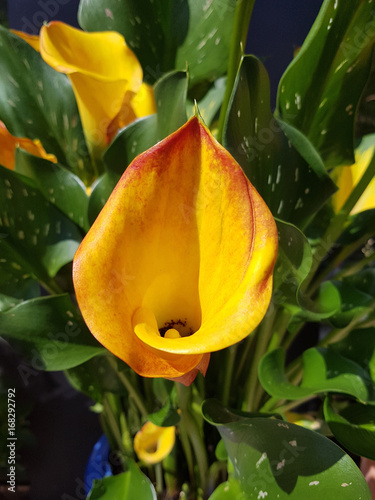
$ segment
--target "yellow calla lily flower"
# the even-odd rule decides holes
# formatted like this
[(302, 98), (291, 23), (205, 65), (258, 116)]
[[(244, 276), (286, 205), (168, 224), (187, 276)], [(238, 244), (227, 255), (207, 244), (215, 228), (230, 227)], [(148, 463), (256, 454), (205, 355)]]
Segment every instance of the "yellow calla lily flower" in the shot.
[(135, 159), (127, 169), (75, 255), (73, 275), (77, 299), (84, 318), (93, 335), (109, 350), (128, 364), (141, 376), (175, 378), (187, 385), (193, 381), (198, 371), (205, 373), (211, 352), (225, 348), (245, 338), (261, 321), (269, 304), (272, 286), (272, 274), (277, 252), (277, 229), (271, 213), (236, 161), (214, 138), (196, 116), (180, 129)]
[(67, 74), (71, 82), (76, 98), (84, 130), (89, 147), (94, 154), (100, 154), (114, 136), (118, 129), (132, 122), (137, 118), (154, 113), (156, 109), (154, 101), (152, 88), (142, 83), (143, 74), (141, 66), (135, 55), (126, 44), (123, 36), (116, 32), (85, 32), (58, 21), (54, 21), (40, 28), (40, 53), (44, 60), (57, 71)]
[(146, 464), (151, 465), (159, 462), (169, 455), (173, 448), (175, 443), (175, 427), (161, 427), (157, 426), (151, 422), (147, 422), (137, 433), (134, 438), (134, 449), (139, 459)]
[[(354, 188), (360, 180), (368, 166), (375, 152), (375, 144), (373, 144), (368, 147), (364, 148), (360, 145), (355, 152), (355, 163), (350, 166), (337, 167), (333, 172), (332, 177), (338, 188), (332, 199), (334, 209), (337, 213), (341, 209), (347, 199)], [(351, 215), (359, 213), (363, 211), (375, 208), (375, 178), (373, 178), (351, 211)]]
[(22, 138), (14, 136), (8, 131), (4, 123), (0, 120), (0, 164), (5, 167), (13, 170), (15, 167), (15, 154), (16, 148), (21, 148), (34, 155), (48, 160), (54, 163), (57, 163), (57, 159), (55, 155), (46, 153), (39, 139), (32, 140), (27, 138)]

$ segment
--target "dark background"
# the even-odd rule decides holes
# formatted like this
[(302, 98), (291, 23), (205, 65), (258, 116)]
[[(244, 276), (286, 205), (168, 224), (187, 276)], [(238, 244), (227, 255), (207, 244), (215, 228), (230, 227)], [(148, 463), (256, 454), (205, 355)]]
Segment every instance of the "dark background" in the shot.
[[(16, 479), (32, 484), (29, 495), (0, 493), (0, 498), (39, 500), (79, 500), (85, 498), (82, 489), (85, 465), (93, 445), (101, 434), (97, 416), (90, 409), (91, 401), (74, 391), (67, 383), (62, 373), (37, 373), (27, 378), (27, 384), (20, 374), (24, 366), (5, 342), (0, 342), (0, 377), (8, 376), (8, 387), (17, 386), (17, 410), (25, 414), (23, 434), (25, 444), (21, 451), (20, 460), (25, 469)], [(294, 50), (301, 45), (319, 10), (323, 0), (258, 0), (255, 4), (247, 45), (247, 52), (257, 55), (264, 63), (270, 75), (272, 97), (274, 103), (278, 81), (292, 58)], [(6, 6), (9, 27), (31, 33), (37, 34), (43, 22), (57, 19), (77, 26), (76, 18), (79, 0), (0, 0), (0, 23), (5, 17)]]

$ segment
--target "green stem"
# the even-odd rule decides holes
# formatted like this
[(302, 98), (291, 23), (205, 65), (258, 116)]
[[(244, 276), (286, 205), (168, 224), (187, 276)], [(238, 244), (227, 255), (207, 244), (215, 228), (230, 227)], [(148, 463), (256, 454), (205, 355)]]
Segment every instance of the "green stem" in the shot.
[(363, 326), (364, 319), (367, 319), (368, 314), (372, 312), (375, 304), (375, 300), (373, 300), (367, 307), (363, 313), (352, 320), (351, 323), (344, 328), (340, 329), (333, 329), (319, 342), (318, 346), (325, 347), (331, 344), (339, 341), (345, 338), (351, 331), (360, 326)]
[[(330, 275), (330, 273), (336, 269), (353, 253), (366, 243), (370, 236), (371, 235), (367, 235), (352, 244), (345, 245), (337, 256), (332, 260), (330, 264), (325, 267), (317, 276), (313, 281), (310, 286), (309, 291), (310, 296), (314, 294), (326, 277)], [(337, 276), (334, 277), (337, 278)]]
[(345, 277), (350, 276), (357, 273), (373, 261), (375, 260), (375, 252), (363, 258), (359, 261), (352, 264), (338, 271), (335, 276), (336, 279), (341, 279)]
[[(268, 344), (266, 352), (270, 352), (280, 346), (287, 330), (288, 325), (290, 321), (291, 315), (289, 312), (284, 309), (282, 309), (279, 313), (274, 315), (274, 320), (272, 325), (270, 328), (271, 338)], [(261, 402), (265, 392), (261, 384), (259, 383), (254, 395), (254, 408), (259, 408)]]
[(256, 408), (255, 395), (258, 383), (258, 368), (260, 360), (267, 350), (269, 341), (272, 334), (272, 328), (274, 323), (274, 319), (276, 315), (277, 309), (273, 311), (269, 310), (261, 323), (257, 329), (256, 333), (256, 342), (254, 355), (251, 362), (250, 373), (246, 383), (245, 391), (245, 395), (242, 408), (245, 411), (254, 411)]
[(206, 483), (208, 466), (207, 450), (197, 422), (191, 407), (191, 388), (183, 386), (183, 385), (177, 382), (176, 387), (178, 395), (181, 412), (180, 428), (185, 430), (192, 446), (199, 473), (200, 482), (200, 486), (204, 491)]
[(237, 385), (240, 379), (240, 376), (244, 369), (246, 361), (248, 363), (249, 363), (250, 355), (250, 353), (254, 345), (256, 338), (256, 332), (254, 332), (245, 340), (245, 344), (238, 367), (236, 371), (235, 381), (235, 385)]
[(236, 359), (237, 345), (235, 345), (228, 348), (226, 352), (225, 375), (222, 396), (222, 402), (226, 407), (228, 404), (231, 390), (235, 359)]
[(156, 486), (156, 490), (158, 497), (161, 497), (163, 490), (164, 485), (163, 482), (163, 470), (162, 465), (161, 463), (157, 463), (156, 465), (155, 463), (155, 468)]
[(119, 379), (127, 390), (130, 396), (134, 401), (138, 409), (143, 417), (147, 417), (148, 413), (144, 402), (142, 396), (138, 392), (130, 381), (123, 372), (118, 370), (116, 359), (109, 355), (108, 360), (110, 364), (116, 373)]
[(226, 89), (221, 109), (219, 120), (217, 137), (219, 142), (222, 143), (223, 137), (223, 132), (228, 108), (233, 88), (236, 78), (239, 66), (243, 53), (246, 42), (252, 11), (254, 6), (255, 0), (237, 0), (232, 39), (231, 42), (228, 67), (227, 76)]
[(123, 444), (122, 436), (119, 423), (116, 417), (116, 407), (115, 396), (110, 393), (104, 393), (103, 398), (103, 418), (105, 419), (107, 426), (110, 432), (109, 440), (114, 439), (116, 447), (121, 453), (127, 454), (125, 448)]
[(303, 398), (289, 402), (280, 406), (276, 406), (274, 409), (275, 412), (281, 413), (285, 413), (298, 406), (312, 399), (316, 398), (316, 394), (312, 394)]

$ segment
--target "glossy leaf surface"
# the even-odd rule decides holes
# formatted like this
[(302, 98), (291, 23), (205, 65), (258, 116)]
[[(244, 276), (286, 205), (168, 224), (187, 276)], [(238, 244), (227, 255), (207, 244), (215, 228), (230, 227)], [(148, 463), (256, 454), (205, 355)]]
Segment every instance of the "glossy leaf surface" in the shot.
[(99, 480), (94, 481), (94, 485), (87, 498), (87, 500), (112, 500), (116, 499), (121, 500), (133, 500), (137, 498), (144, 500), (156, 500), (156, 492), (150, 480), (143, 474), (135, 463), (135, 462), (128, 460), (127, 465), (128, 470), (126, 472)]
[(353, 149), (354, 125), (356, 109), (370, 71), (372, 49), (375, 38), (373, 26), (373, 6), (371, 1), (363, 0), (356, 2), (348, 2), (341, 0), (325, 0), (317, 18), (298, 54), (287, 69), (279, 83), (277, 108), (283, 120), (305, 134), (321, 155), (327, 166), (334, 166), (354, 163)]
[(212, 80), (220, 76), (226, 71), (229, 53), (229, 42), (232, 34), (235, 6), (232, 0), (225, 0), (210, 2), (198, 2), (191, 0), (156, 0), (152, 2), (135, 0), (120, 3), (116, 0), (84, 0), (80, 2), (79, 21), (82, 28), (89, 31), (112, 30), (120, 32), (139, 59), (143, 68), (145, 81), (153, 83), (164, 73), (174, 69), (183, 70), (188, 66), (192, 84), (207, 79)]
[(356, 454), (370, 459), (375, 460), (375, 410), (374, 406), (368, 406), (357, 403), (350, 404), (340, 412), (335, 409), (330, 398), (326, 397), (324, 404), (324, 413), (325, 419), (338, 442), (347, 449)]
[(33, 299), (19, 304), (12, 308), (0, 313), (0, 335), (6, 339), (16, 351), (28, 360), (33, 368), (48, 371), (64, 370), (78, 365), (103, 352), (103, 348), (95, 341), (67, 295), (60, 295)]
[(284, 364), (285, 356), (282, 348), (272, 351), (263, 357), (259, 366), (259, 379), (264, 388), (271, 396), (293, 400), (320, 393), (328, 392), (348, 394), (362, 402), (369, 401), (374, 401), (374, 388), (368, 371), (355, 361), (340, 354), (332, 348), (310, 348), (303, 353), (303, 379), (300, 386), (296, 386), (289, 382), (284, 371)]
[(0, 95), (0, 118), (13, 135), (35, 139), (39, 139), (47, 152), (55, 154), (59, 162), (69, 167), (85, 181), (90, 181), (94, 173), (89, 157), (74, 95), (69, 81), (66, 76), (56, 72), (43, 61), (39, 53), (34, 50), (31, 46), (19, 37), (0, 27), (0, 72), (1, 76)]
[[(260, 61), (251, 55), (243, 58), (236, 81), (224, 130), (224, 145), (236, 159), (268, 205), (274, 216), (284, 221), (300, 226), (309, 219), (336, 189), (332, 181), (325, 172), (320, 157), (306, 137), (288, 128), (284, 124), (273, 117), (270, 105), (269, 79), (266, 70)], [(292, 145), (289, 135), (298, 135), (298, 149)]]
[[(368, 500), (372, 497), (362, 474), (348, 455), (331, 441), (315, 432), (296, 425), (267, 418), (242, 418), (223, 407), (217, 400), (208, 400), (203, 403), (202, 411), (207, 421), (216, 426), (223, 439), (234, 469), (233, 476), (240, 486), (241, 499), (249, 499), (274, 498), (298, 500), (302, 498), (309, 500), (317, 500), (323, 498), (357, 499)], [(236, 489), (236, 485), (230, 488)]]

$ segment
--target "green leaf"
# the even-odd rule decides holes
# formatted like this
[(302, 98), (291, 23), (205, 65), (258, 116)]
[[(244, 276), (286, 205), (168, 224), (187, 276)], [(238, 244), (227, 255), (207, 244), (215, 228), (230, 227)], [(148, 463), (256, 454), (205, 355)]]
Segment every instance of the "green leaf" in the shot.
[(223, 483), (218, 486), (209, 498), (209, 500), (245, 500), (249, 498), (246, 494), (241, 488), (240, 482), (232, 478), (230, 480)]
[[(234, 469), (233, 476), (240, 486), (243, 500), (267, 498), (286, 500), (317, 500), (323, 498), (358, 499), (371, 500), (370, 491), (362, 474), (350, 457), (341, 449), (324, 436), (296, 425), (272, 419), (255, 417), (238, 419), (236, 414), (232, 420), (230, 412), (215, 400), (208, 400), (203, 403), (202, 412), (208, 422), (216, 426), (224, 442)], [(220, 408), (224, 413), (220, 418)]]
[(27, 43), (19, 37), (0, 26), (0, 118), (12, 134), (21, 137), (40, 140), (46, 152), (55, 154), (59, 162), (70, 167), (73, 172), (89, 184), (95, 173), (89, 157), (77, 107), (73, 91), (69, 79), (63, 74), (57, 72), (44, 62), (39, 54)]
[(13, 307), (22, 302), (22, 300), (13, 297), (0, 293), (0, 312), (2, 312), (12, 308)]
[(97, 402), (102, 402), (104, 393), (107, 392), (126, 395), (127, 393), (125, 387), (120, 382), (117, 374), (108, 360), (109, 352), (102, 355), (98, 355), (79, 365), (69, 369), (65, 372), (69, 381), (75, 389), (85, 394), (93, 400)]
[(84, 230), (88, 230), (87, 214), (88, 204), (88, 197), (86, 193), (86, 187), (80, 179), (61, 165), (52, 163), (47, 160), (34, 156), (20, 149), (16, 150), (16, 160), (15, 171), (34, 180), (34, 186), (38, 188), (49, 202), (57, 207), (74, 222)]
[(17, 351), (30, 362), (33, 368), (50, 371), (64, 370), (78, 365), (105, 351), (97, 342), (88, 330), (81, 317), (73, 305), (68, 295), (61, 295), (36, 298), (19, 304), (12, 308), (0, 313), (0, 336), (4, 337), (11, 345)]
[(363, 456), (375, 460), (375, 408), (372, 406), (368, 406), (357, 403), (351, 404), (344, 408), (341, 412), (337, 412), (334, 408), (331, 399), (327, 397), (324, 402), (324, 413), (325, 419), (338, 442), (344, 447), (356, 455)]
[(349, 223), (341, 235), (338, 241), (338, 244), (343, 245), (347, 245), (353, 242), (360, 240), (364, 240), (364, 242), (372, 236), (375, 232), (375, 209), (370, 209), (353, 215), (348, 218)]
[(188, 74), (184, 71), (174, 71), (164, 76), (155, 84), (154, 89), (155, 100), (157, 109), (157, 134), (156, 138), (158, 142), (171, 134), (185, 123), (187, 119), (186, 108), (186, 100), (188, 85)]
[(195, 84), (204, 80), (214, 80), (225, 73), (228, 64), (229, 48), (234, 23), (235, 3), (231, 0), (222, 0), (218, 2), (198, 2), (194, 0), (155, 0), (151, 3), (147, 0), (129, 0), (125, 2), (114, 0), (81, 0), (78, 17), (80, 25), (87, 31), (115, 30), (121, 33), (130, 47), (136, 54), (144, 70), (144, 79), (152, 83), (159, 79), (162, 74), (173, 69), (184, 70), (188, 64), (191, 83)]
[(259, 365), (259, 380), (266, 391), (272, 396), (282, 399), (295, 400), (316, 394), (329, 392), (346, 394), (352, 396), (362, 402), (374, 401), (374, 387), (368, 372), (359, 364), (330, 348), (310, 348), (303, 353), (303, 379), (299, 386), (293, 385), (288, 379), (284, 371), (285, 354), (282, 349), (276, 349), (263, 356)]
[(158, 411), (148, 415), (148, 420), (160, 427), (164, 427), (175, 426), (180, 420), (180, 416), (177, 410), (169, 399), (166, 404)]
[[(325, 173), (319, 156), (307, 138), (274, 118), (271, 111), (269, 78), (263, 64), (254, 56), (246, 56), (242, 60), (233, 91), (225, 124), (223, 144), (241, 165), (249, 179), (259, 192), (275, 217), (300, 227), (308, 221), (332, 194), (337, 190), (331, 178)], [(294, 148), (289, 136), (298, 136), (297, 147)]]
[(40, 287), (37, 281), (32, 265), (29, 264), (28, 261), (20, 256), (7, 241), (8, 234), (2, 233), (0, 240), (0, 292), (13, 297), (27, 299), (40, 295)]
[(298, 318), (313, 321), (319, 321), (322, 319), (333, 317), (341, 308), (341, 299), (340, 294), (335, 285), (329, 281), (321, 283), (316, 296), (313, 300), (302, 293), (300, 293), (298, 298), (301, 309), (298, 313)]
[(120, 131), (103, 156), (104, 161), (108, 170), (121, 176), (126, 168), (136, 156), (142, 153), (173, 132), (183, 125), (187, 120), (186, 111), (187, 77), (187, 73), (183, 71), (176, 71), (166, 75), (157, 82), (154, 89), (157, 113), (134, 122)]
[(103, 155), (103, 160), (108, 171), (120, 176), (122, 175), (127, 167), (137, 155), (142, 153), (151, 147), (156, 144), (157, 116), (155, 114), (137, 120), (120, 131)]
[(104, 173), (101, 177), (99, 177), (92, 187), (92, 191), (89, 199), (88, 210), (88, 218), (90, 225), (94, 222), (96, 218), (104, 206), (120, 178), (120, 176), (112, 171), (109, 171)]
[(278, 255), (274, 273), (274, 290), (275, 288), (274, 298), (277, 303), (288, 303), (298, 306), (298, 295), (301, 284), (307, 276), (311, 268), (313, 258), (311, 249), (308, 240), (300, 230), (294, 225), (276, 219), (279, 238)]
[(337, 290), (339, 291), (341, 300), (341, 309), (330, 318), (330, 323), (337, 328), (343, 328), (350, 324), (351, 321), (357, 317), (364, 314), (367, 310), (371, 310), (374, 301), (373, 296), (356, 288), (355, 283), (356, 279), (352, 277), (346, 277), (342, 282), (334, 281), (333, 283)]
[[(33, 277), (37, 276), (42, 283), (48, 284), (49, 278), (54, 277), (57, 271), (64, 265), (72, 261), (75, 252), (82, 238), (82, 234), (79, 228), (58, 209), (48, 201), (36, 187), (34, 181), (15, 172), (0, 166), (0, 230), (4, 236), (1, 241), (1, 246), (5, 250), (2, 259), (8, 260), (9, 256), (14, 255), (15, 257), (13, 261), (16, 268), (25, 268), (26, 273)], [(20, 261), (24, 262), (21, 266)]]
[[(209, 127), (211, 127), (213, 122), (219, 111), (225, 94), (226, 77), (223, 77), (216, 80), (204, 96), (198, 102), (199, 113), (203, 119), (204, 123)], [(189, 100), (188, 110), (189, 108), (188, 116), (191, 117), (195, 114), (195, 103), (190, 101)]]
[(348, 2), (325, 0), (317, 18), (298, 54), (287, 69), (279, 83), (277, 108), (283, 120), (305, 134), (322, 157), (327, 166), (334, 166), (342, 164), (350, 164), (354, 162), (353, 151), (354, 126), (356, 110), (370, 70), (372, 49), (375, 38), (373, 27), (373, 5), (370, 1)]
[(148, 500), (156, 500), (157, 498), (155, 490), (150, 480), (141, 471), (133, 461), (127, 460), (127, 471), (123, 473), (105, 478), (101, 480), (95, 480), (93, 487), (86, 500), (133, 500), (137, 499)]
[(344, 339), (331, 345), (330, 349), (360, 365), (365, 370), (369, 372), (369, 376), (375, 383), (375, 328), (362, 328), (360, 329), (351, 331)]

